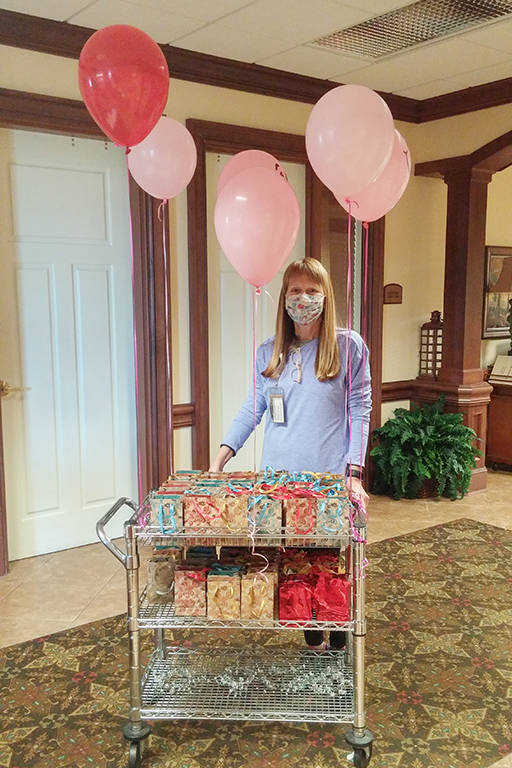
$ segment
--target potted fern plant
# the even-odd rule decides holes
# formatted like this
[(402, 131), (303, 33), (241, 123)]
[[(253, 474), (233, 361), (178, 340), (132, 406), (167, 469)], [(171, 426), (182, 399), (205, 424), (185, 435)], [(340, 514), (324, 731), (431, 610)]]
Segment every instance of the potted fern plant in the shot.
[(389, 495), (397, 499), (406, 498), (417, 498), (425, 484), (433, 483), (435, 490), (429, 495), (445, 496), (451, 499), (462, 498), (468, 491), (471, 479), (471, 469), (476, 466), (476, 457), (482, 455), (482, 451), (475, 446), (476, 433), (462, 423), (462, 413), (444, 413), (445, 398), (444, 393), (435, 404), (418, 407), (413, 405), (411, 410), (400, 408), (394, 411), (395, 416), (374, 431), (372, 439), (375, 444), (370, 454), (374, 461), (374, 472), (373, 493)]

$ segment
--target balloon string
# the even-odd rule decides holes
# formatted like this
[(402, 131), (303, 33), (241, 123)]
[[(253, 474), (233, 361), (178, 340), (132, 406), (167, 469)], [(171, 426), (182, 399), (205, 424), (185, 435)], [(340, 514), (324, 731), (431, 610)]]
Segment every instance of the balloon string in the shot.
[[(346, 351), (346, 359), (347, 383), (345, 399), (345, 416), (348, 429), (348, 445), (350, 450), (352, 435), (352, 417), (350, 405), (349, 406), (352, 390), (352, 353), (351, 348), (352, 326), (352, 302), (351, 298), (352, 290), (352, 202), (348, 199), (348, 207), (347, 252), (347, 314), (348, 336)], [(349, 496), (352, 490), (352, 476), (349, 471), (348, 484)]]
[(167, 204), (168, 200), (163, 200), (158, 207), (158, 217), (162, 224), (163, 261), (164, 285), (164, 306), (165, 328), (165, 363), (166, 367), (167, 401), (166, 415), (167, 421), (167, 433), (169, 464), (168, 469), (171, 474), (173, 471), (173, 454), (172, 445), (173, 437), (171, 381), (171, 351), (170, 328), (170, 303), (169, 299), (170, 289), (170, 277), (169, 262), (166, 232), (166, 222), (163, 213), (167, 211), (167, 221), (169, 220)]
[[(369, 229), (368, 222), (363, 222), (364, 248), (363, 283), (362, 318), (362, 335), (363, 339), (362, 362), (362, 371), (363, 380), (361, 401), (362, 411), (364, 411), (365, 389), (364, 383), (366, 364), (367, 321), (367, 300), (368, 278), (368, 263), (369, 241)], [(362, 462), (363, 456), (364, 438), (363, 423), (361, 422), (360, 456)]]
[(266, 295), (269, 297), (273, 305), (275, 310), (277, 311), (277, 305), (269, 291), (265, 290)]
[[(137, 329), (135, 313), (133, 311), (133, 330), (134, 352), (135, 391), (136, 397), (136, 406), (138, 411), (140, 406), (139, 399), (138, 351), (137, 336)], [(132, 297), (135, 293), (135, 273), (134, 254), (133, 231), (133, 222), (130, 201), (129, 204), (129, 221), (130, 243), (131, 263)], [(139, 500), (142, 501), (142, 460), (139, 440), (137, 438), (137, 463)], [(129, 197), (130, 195), (130, 174), (128, 160), (128, 152), (125, 152)]]
[(258, 286), (254, 291), (253, 296), (253, 325), (252, 329), (253, 341), (253, 415), (254, 419), (253, 424), (253, 444), (254, 448), (253, 453), (253, 468), (255, 474), (257, 471), (257, 437), (256, 433), (257, 419), (257, 407), (256, 384), (256, 332), (257, 310), (258, 306), (257, 297), (261, 294), (261, 290)]

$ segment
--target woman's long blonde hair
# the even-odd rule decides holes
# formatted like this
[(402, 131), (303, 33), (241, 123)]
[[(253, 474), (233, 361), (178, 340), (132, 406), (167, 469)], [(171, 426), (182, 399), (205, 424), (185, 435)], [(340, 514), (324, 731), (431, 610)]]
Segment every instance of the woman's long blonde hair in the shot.
[(318, 348), (315, 363), (315, 373), (318, 380), (323, 381), (335, 378), (339, 374), (341, 367), (340, 355), (336, 335), (336, 312), (333, 288), (329, 274), (317, 259), (307, 257), (289, 264), (284, 274), (277, 311), (275, 339), (273, 353), (268, 365), (262, 374), (268, 378), (278, 378), (285, 366), (289, 349), (294, 346), (295, 338), (294, 324), (287, 312), (285, 306), (285, 300), (287, 291), (292, 278), (299, 276), (306, 276), (319, 287), (325, 295), (324, 309), (321, 317), (322, 321), (318, 341)]

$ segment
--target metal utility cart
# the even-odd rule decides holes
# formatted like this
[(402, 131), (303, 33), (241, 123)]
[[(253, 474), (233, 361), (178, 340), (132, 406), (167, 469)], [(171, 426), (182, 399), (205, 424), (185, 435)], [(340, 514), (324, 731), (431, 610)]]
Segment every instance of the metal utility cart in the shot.
[[(294, 538), (294, 546), (311, 547), (318, 546), (345, 547), (347, 573), (352, 582), (352, 603), (349, 621), (342, 623), (243, 619), (213, 620), (203, 617), (175, 616), (173, 603), (149, 604), (139, 586), (139, 542), (150, 543), (162, 538), (161, 529), (140, 524), (141, 510), (130, 498), (120, 498), (97, 524), (97, 532), (100, 539), (125, 567), (127, 580), (127, 620), (129, 637), (130, 717), (122, 732), (129, 745), (128, 768), (141, 768), (144, 740), (150, 735), (150, 726), (145, 720), (209, 719), (259, 721), (346, 723), (350, 726), (344, 737), (354, 752), (348, 758), (356, 768), (367, 768), (371, 757), (373, 736), (367, 728), (364, 695), (364, 670), (366, 626), (365, 609), (366, 526), (362, 516), (356, 513), (348, 533), (329, 537), (312, 534)], [(165, 647), (165, 629), (230, 629), (285, 630), (298, 627), (313, 629), (338, 629), (348, 632), (348, 653), (336, 651), (315, 652), (300, 648), (280, 649), (222, 647), (214, 649)], [(124, 524), (125, 550), (124, 554), (107, 536), (104, 526), (125, 507), (129, 507), (131, 516)], [(154, 630), (154, 649), (145, 670), (141, 667), (140, 632), (147, 629)], [(274, 532), (271, 537), (260, 535), (246, 539), (246, 545), (275, 543), (276, 536)], [(169, 539), (190, 546), (190, 534), (173, 532)], [(216, 533), (208, 528), (202, 533), (210, 538)], [(235, 533), (232, 541), (239, 545), (241, 533)], [(223, 532), (218, 534), (224, 544), (227, 534)], [(281, 540), (287, 539), (283, 529)]]

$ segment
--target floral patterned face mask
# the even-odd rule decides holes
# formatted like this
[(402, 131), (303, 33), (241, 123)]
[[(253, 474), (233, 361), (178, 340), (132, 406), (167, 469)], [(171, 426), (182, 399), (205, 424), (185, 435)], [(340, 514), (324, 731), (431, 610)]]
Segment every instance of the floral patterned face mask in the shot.
[(323, 312), (325, 295), (314, 294), (313, 296), (303, 292), (302, 294), (287, 296), (285, 300), (285, 306), (288, 314), (294, 322), (300, 325), (309, 325), (319, 318)]

